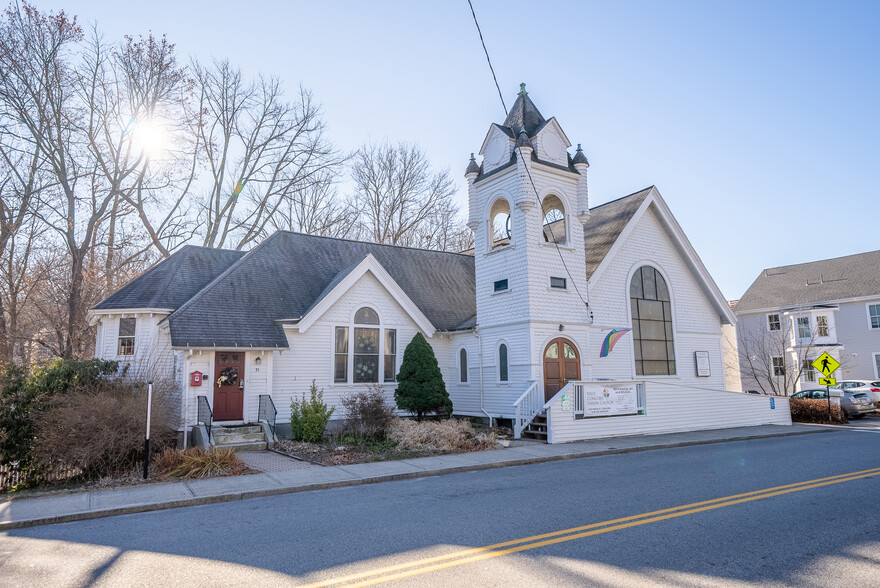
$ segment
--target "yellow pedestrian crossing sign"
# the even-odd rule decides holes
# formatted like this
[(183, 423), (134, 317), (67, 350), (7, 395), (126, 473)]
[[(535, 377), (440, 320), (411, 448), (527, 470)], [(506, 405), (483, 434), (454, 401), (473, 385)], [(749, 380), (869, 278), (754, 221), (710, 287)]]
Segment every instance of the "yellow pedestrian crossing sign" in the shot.
[(820, 378), (819, 377), (818, 382), (820, 386), (836, 386), (836, 379), (834, 378)]
[(826, 352), (823, 352), (811, 365), (827, 377), (831, 377), (829, 376), (840, 367), (840, 363), (834, 358)]

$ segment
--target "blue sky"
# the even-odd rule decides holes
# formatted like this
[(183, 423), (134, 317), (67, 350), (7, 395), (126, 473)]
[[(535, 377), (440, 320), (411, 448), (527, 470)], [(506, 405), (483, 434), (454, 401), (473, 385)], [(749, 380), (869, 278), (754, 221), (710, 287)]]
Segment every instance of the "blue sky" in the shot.
[[(880, 249), (880, 218), (875, 177), (880, 164), (880, 43), (875, 35), (880, 25), (880, 2), (678, 1), (628, 2), (556, 1), (530, 2), (473, 0), (508, 107), (523, 81), (544, 117), (556, 116), (571, 141), (582, 144), (590, 160), (590, 204), (599, 204), (656, 184), (726, 297), (738, 299), (762, 268)], [(108, 38), (149, 32), (166, 33), (183, 56), (226, 57), (250, 73), (262, 72), (280, 77), (292, 89), (302, 82), (323, 105), (331, 139), (344, 150), (355, 149), (367, 139), (418, 142), (437, 167), (448, 167), (459, 182), (459, 201), (466, 206), (463, 174), (470, 152), (478, 150), (490, 123), (505, 118), (466, 1), (209, 2), (156, 0), (138, 3), (77, 0), (65, 3), (37, 0), (38, 8), (67, 11), (99, 26)]]

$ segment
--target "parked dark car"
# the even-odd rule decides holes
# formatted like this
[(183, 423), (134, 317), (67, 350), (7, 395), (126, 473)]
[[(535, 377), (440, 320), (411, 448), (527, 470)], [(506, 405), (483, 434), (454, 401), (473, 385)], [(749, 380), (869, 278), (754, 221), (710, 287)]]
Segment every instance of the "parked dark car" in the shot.
[[(831, 388), (831, 395), (832, 399), (838, 399), (841, 407), (845, 412), (848, 418), (860, 418), (875, 411), (875, 407), (865, 392), (843, 390), (839, 388)], [(828, 392), (825, 388), (817, 389), (803, 390), (792, 395), (792, 398), (801, 399), (815, 399), (826, 400)]]

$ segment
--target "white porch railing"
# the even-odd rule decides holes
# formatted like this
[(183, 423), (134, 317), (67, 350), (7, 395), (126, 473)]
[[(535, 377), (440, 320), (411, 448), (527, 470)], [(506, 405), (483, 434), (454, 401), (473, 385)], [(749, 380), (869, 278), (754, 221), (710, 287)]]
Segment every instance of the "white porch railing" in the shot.
[(515, 410), (514, 425), (514, 439), (520, 439), (523, 431), (533, 420), (536, 416), (542, 412), (544, 403), (543, 390), (537, 381), (533, 381), (524, 393), (512, 404)]

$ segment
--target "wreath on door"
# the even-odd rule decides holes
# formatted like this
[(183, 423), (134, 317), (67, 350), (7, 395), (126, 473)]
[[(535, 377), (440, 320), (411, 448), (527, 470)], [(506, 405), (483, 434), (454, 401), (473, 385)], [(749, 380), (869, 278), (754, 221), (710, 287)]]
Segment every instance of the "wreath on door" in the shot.
[(220, 386), (232, 385), (236, 383), (238, 379), (238, 373), (236, 369), (231, 367), (227, 367), (221, 372), (219, 377), (217, 381), (217, 385)]

